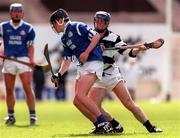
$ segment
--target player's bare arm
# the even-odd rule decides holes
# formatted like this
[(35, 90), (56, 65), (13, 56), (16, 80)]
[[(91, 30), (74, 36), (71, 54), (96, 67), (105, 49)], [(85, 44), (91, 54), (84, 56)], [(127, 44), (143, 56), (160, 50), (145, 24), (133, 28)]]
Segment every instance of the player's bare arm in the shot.
[(34, 60), (34, 47), (31, 45), (29, 45), (29, 50), (28, 48), (29, 52), (29, 56), (30, 62), (32, 65), (33, 67), (35, 65)]
[(61, 66), (58, 72), (62, 75), (67, 71), (71, 63), (71, 60), (69, 59), (64, 59), (61, 64)]
[[(146, 51), (148, 48), (144, 45), (139, 45), (139, 47), (137, 48), (133, 48), (132, 51), (132, 55), (135, 56), (141, 51)], [(132, 44), (132, 46), (133, 46), (133, 45)]]
[(58, 87), (60, 85), (59, 81), (62, 76), (68, 69), (71, 63), (71, 60), (69, 59), (64, 59), (61, 64), (61, 66), (58, 72), (59, 73), (53, 74), (53, 77), (52, 75), (51, 80), (55, 85), (55, 87)]
[(94, 36), (93, 37), (91, 41), (91, 42), (88, 47), (80, 56), (80, 61), (84, 63), (85, 62), (86, 62), (90, 53), (96, 46), (100, 39), (100, 36), (101, 35), (97, 34)]

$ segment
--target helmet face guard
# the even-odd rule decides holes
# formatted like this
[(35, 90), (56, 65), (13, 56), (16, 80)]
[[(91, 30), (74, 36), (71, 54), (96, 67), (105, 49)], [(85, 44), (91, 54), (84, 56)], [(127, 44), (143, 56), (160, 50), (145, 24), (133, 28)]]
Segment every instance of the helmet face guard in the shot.
[(104, 23), (109, 23), (111, 18), (111, 15), (108, 13), (103, 11), (100, 11), (96, 12), (96, 13), (94, 17), (94, 27), (96, 31), (100, 33), (104, 32), (107, 28), (108, 26), (104, 29), (97, 29), (95, 26), (95, 21), (98, 19), (102, 19), (102, 20), (106, 22)]

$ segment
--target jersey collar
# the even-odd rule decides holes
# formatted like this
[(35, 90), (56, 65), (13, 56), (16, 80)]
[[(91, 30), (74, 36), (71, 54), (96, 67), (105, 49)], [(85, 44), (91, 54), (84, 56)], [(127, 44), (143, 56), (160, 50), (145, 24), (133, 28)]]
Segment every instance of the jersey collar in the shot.
[(104, 36), (104, 37), (108, 36), (110, 32), (107, 28)]
[(13, 22), (14, 21), (10, 20), (10, 25), (15, 29), (19, 28), (21, 25), (22, 27), (23, 21), (22, 19), (19, 24), (17, 25), (19, 26), (14, 26)]

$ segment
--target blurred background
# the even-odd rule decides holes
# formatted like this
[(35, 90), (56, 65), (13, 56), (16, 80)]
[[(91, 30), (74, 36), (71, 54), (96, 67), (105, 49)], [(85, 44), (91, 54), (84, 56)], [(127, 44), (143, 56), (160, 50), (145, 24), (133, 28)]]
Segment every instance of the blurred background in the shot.
[[(35, 61), (39, 64), (47, 64), (43, 55), (44, 44), (49, 43), (49, 48), (50, 56), (54, 72), (58, 71), (59, 63), (61, 62), (62, 52), (62, 48), (60, 40), (60, 36), (54, 33), (49, 23), (49, 15), (55, 10), (59, 8), (64, 8), (69, 14), (72, 21), (82, 21), (93, 27), (93, 18), (96, 11), (103, 10), (109, 12), (112, 17), (109, 29), (118, 34), (119, 34), (124, 41), (129, 44), (134, 44), (154, 41), (158, 38), (164, 38), (165, 42), (164, 46), (159, 49), (152, 49), (140, 54), (136, 59), (137, 60), (129, 59), (126, 55), (118, 58), (117, 62), (124, 76), (127, 81), (127, 85), (135, 100), (149, 100), (153, 102), (162, 101), (168, 101), (172, 99), (180, 99), (180, 94), (178, 90), (180, 89), (180, 32), (180, 0), (105, 0), (101, 1), (93, 0), (46, 0), (0, 0), (0, 22), (5, 21), (9, 19), (9, 6), (11, 3), (18, 2), (23, 3), (25, 12), (24, 20), (31, 23), (33, 25), (36, 32), (35, 49)], [(57, 89), (54, 87), (50, 81), (50, 73), (43, 74), (40, 72), (34, 72), (33, 82), (37, 100), (72, 100), (74, 93), (74, 85), (76, 73), (75, 65), (74, 63), (62, 81), (63, 85)], [(24, 96), (21, 84), (17, 81), (15, 91), (17, 99), (24, 99)], [(0, 99), (4, 99), (5, 95), (3, 79), (1, 75), (0, 84)], [(114, 99), (113, 94), (108, 94), (107, 96), (110, 100)]]

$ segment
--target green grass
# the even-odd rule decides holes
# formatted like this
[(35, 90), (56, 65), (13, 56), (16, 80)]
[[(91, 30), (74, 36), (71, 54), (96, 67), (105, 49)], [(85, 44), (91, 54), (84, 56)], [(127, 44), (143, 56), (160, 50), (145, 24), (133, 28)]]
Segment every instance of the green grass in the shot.
[[(27, 106), (26, 106), (25, 102), (17, 102), (15, 107), (16, 115), (16, 119), (17, 121), (15, 126), (9, 126), (4, 125), (4, 121), (3, 119), (6, 115), (6, 106), (4, 101), (0, 101), (0, 138), (63, 138), (67, 138), (69, 137), (74, 138), (96, 137), (98, 136), (92, 136), (87, 134), (91, 131), (92, 125), (86, 118), (81, 115), (71, 103), (67, 102), (49, 102), (49, 101), (37, 103), (37, 113), (39, 126), (29, 126), (29, 122)], [(105, 101), (104, 106), (108, 111), (112, 113), (115, 118), (121, 122), (124, 127), (125, 131), (121, 134), (115, 135), (116, 134), (104, 136), (103, 135), (97, 137), (99, 138), (105, 137), (108, 138), (116, 137), (127, 138), (178, 138), (180, 134), (180, 102), (160, 103), (153, 104), (146, 102), (137, 102), (142, 108), (152, 122), (159, 127), (163, 128), (164, 132), (157, 134), (152, 134), (148, 133), (144, 127), (134, 118), (132, 114), (128, 111), (118, 102), (111, 102)]]

